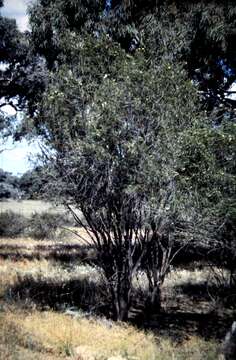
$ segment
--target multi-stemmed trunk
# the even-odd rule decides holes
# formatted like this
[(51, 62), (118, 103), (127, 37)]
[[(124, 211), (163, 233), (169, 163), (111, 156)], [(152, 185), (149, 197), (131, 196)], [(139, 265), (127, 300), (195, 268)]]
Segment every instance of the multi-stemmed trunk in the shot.
[(172, 243), (170, 240), (170, 238), (162, 235), (156, 231), (154, 231), (150, 242), (147, 248), (146, 269), (146, 273), (149, 285), (149, 287), (146, 302), (146, 309), (148, 316), (154, 313), (158, 313), (161, 311), (162, 299), (162, 286), (166, 275), (169, 270), (170, 265), (172, 257)]
[(102, 265), (104, 273), (108, 287), (109, 292), (111, 296), (113, 311), (114, 319), (120, 321), (127, 321), (132, 301), (133, 290), (132, 281), (134, 267), (134, 263), (133, 258), (130, 253), (129, 249), (124, 249), (124, 244), (121, 244), (122, 249), (117, 248), (117, 246), (111, 246), (108, 258), (106, 248), (102, 258)]
[(127, 274), (123, 273), (116, 273), (113, 278), (109, 278), (106, 274), (106, 278), (108, 283), (108, 287), (111, 297), (112, 301), (113, 313), (115, 320), (122, 321), (127, 321), (132, 300), (132, 290), (133, 290), (131, 277)]
[(161, 294), (161, 285), (157, 285), (150, 289), (149, 291), (146, 302), (146, 310), (148, 314), (159, 313), (161, 310), (162, 303)]
[(131, 299), (129, 294), (130, 292), (131, 291), (126, 291), (122, 292), (117, 292), (115, 295), (114, 301), (115, 309), (115, 314), (116, 320), (121, 321), (127, 321), (128, 319), (129, 312), (131, 303)]

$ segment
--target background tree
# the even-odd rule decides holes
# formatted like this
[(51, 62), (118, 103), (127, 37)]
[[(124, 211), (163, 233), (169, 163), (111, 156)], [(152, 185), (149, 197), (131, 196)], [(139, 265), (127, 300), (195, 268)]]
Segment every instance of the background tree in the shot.
[(46, 182), (47, 184), (45, 177), (44, 169), (40, 167), (36, 167), (32, 170), (30, 170), (24, 173), (19, 179), (19, 188), (21, 192), (24, 199), (32, 199), (43, 198), (45, 190)]
[(2, 200), (12, 198), (19, 198), (19, 197), (21, 193), (19, 189), (19, 178), (15, 176), (8, 172), (3, 171), (5, 170), (0, 169), (0, 200)]

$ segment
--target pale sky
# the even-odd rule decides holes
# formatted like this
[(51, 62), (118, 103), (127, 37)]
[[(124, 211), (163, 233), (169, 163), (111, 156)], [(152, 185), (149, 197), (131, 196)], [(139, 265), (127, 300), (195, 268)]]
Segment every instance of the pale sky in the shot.
[(15, 175), (20, 175), (33, 167), (33, 163), (35, 160), (35, 156), (39, 150), (39, 145), (35, 142), (30, 144), (25, 140), (17, 143), (13, 143), (11, 138), (7, 142), (2, 145), (2, 148), (5, 149), (0, 155), (0, 168), (4, 169), (5, 171), (13, 173)]
[(27, 5), (32, 1), (29, 0), (4, 0), (4, 6), (1, 11), (2, 15), (3, 15), (10, 18), (15, 18), (17, 22), (17, 24), (20, 30), (23, 31), (27, 30), (28, 26), (28, 19), (26, 13), (27, 9)]

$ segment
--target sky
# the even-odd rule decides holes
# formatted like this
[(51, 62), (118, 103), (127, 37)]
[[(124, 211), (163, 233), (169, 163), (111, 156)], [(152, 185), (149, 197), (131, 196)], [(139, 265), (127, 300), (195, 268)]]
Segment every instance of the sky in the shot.
[[(7, 142), (1, 145), (1, 148), (7, 149), (0, 153), (0, 167), (6, 171), (13, 173), (15, 175), (19, 175), (27, 171), (32, 167), (32, 162), (28, 160), (30, 159), (32, 160), (39, 150), (38, 143), (33, 143), (29, 144), (26, 140), (17, 143), (13, 143), (11, 138)], [(27, 10), (27, 4), (31, 2), (28, 0), (4, 0), (4, 6), (1, 10), (2, 15), (11, 18), (15, 18), (18, 26), (21, 31), (24, 31), (28, 29), (28, 20), (26, 12)], [(13, 115), (12, 110), (9, 106), (9, 108), (5, 107), (4, 111)]]
[(11, 18), (15, 18), (17, 22), (17, 24), (20, 30), (23, 31), (27, 30), (28, 26), (28, 20), (26, 12), (27, 12), (27, 6), (30, 2), (30, 0), (4, 0), (4, 6), (1, 11), (4, 16)]

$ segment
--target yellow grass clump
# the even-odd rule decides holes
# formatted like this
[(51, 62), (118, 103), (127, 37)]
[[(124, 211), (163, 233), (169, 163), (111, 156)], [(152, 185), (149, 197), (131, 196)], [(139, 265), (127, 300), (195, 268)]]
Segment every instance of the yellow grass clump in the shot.
[(147, 334), (129, 325), (113, 323), (115, 322), (97, 318), (91, 319), (81, 318), (77, 319), (67, 315), (50, 311), (44, 312), (35, 311), (27, 312), (22, 312), (13, 309), (3, 312), (0, 316), (0, 359), (19, 360), (23, 359), (28, 360), (32, 359), (45, 360), (67, 359), (80, 360), (217, 360), (219, 355), (219, 345), (212, 341), (205, 341), (197, 337), (193, 337), (181, 343), (174, 344), (171, 340), (160, 337), (156, 337), (152, 334)]
[(127, 325), (116, 324), (112, 322), (100, 319), (86, 319), (84, 318), (76, 319), (64, 314), (52, 312), (41, 312), (35, 311), (31, 313), (13, 312), (8, 312), (4, 314), (5, 329), (7, 327), (15, 330), (15, 338), (18, 345), (25, 349), (31, 349), (31, 351), (39, 352), (64, 358), (69, 357), (79, 360), (106, 360), (112, 357), (134, 360), (153, 360), (157, 359), (157, 346), (153, 335), (145, 333), (137, 330), (131, 326)]

